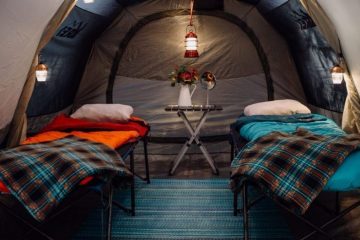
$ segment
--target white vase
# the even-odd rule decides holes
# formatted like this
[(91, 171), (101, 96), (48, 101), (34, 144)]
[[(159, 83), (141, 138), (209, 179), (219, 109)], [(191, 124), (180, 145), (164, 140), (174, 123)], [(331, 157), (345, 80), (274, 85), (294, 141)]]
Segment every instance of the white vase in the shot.
[(196, 87), (196, 85), (190, 94), (190, 85), (188, 84), (181, 84), (180, 87), (180, 91), (179, 95), (178, 104), (180, 106), (192, 106), (192, 103), (191, 99), (192, 95), (193, 94)]

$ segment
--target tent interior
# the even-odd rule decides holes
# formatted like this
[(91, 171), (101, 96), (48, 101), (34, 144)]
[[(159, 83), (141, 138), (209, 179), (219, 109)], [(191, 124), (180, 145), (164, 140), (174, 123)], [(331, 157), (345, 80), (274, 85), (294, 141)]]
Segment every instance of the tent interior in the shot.
[[(356, 0), (339, 1), (333, 0), (194, 0), (191, 22), (196, 28), (199, 58), (184, 58), (184, 39), (189, 21), (191, 0), (55, 0), (51, 1), (31, 0), (2, 0), (0, 4), (0, 31), (2, 37), (0, 51), (1, 91), (0, 114), (0, 138), (2, 149), (15, 147), (27, 137), (36, 133), (60, 114), (71, 114), (85, 104), (125, 104), (133, 107), (134, 115), (145, 120), (151, 128), (148, 138), (148, 150), (151, 179), (208, 179), (219, 178), (229, 180), (230, 162), (229, 126), (243, 113), (245, 107), (253, 103), (284, 99), (294, 99), (307, 106), (314, 113), (322, 114), (333, 120), (347, 133), (360, 133), (360, 33), (356, 26), (360, 21), (360, 2)], [(214, 175), (197, 146), (191, 146), (173, 176), (168, 175), (168, 168), (188, 137), (184, 132), (184, 123), (176, 113), (163, 110), (168, 104), (178, 104), (179, 86), (172, 87), (168, 75), (181, 65), (191, 66), (201, 73), (208, 71), (216, 75), (216, 87), (210, 91), (197, 84), (192, 100), (193, 105), (205, 105), (209, 96), (209, 103), (222, 106), (222, 111), (210, 112), (199, 136), (213, 158), (220, 172), (218, 176)], [(330, 229), (337, 239), (360, 239), (359, 222), (360, 210), (353, 212)], [(72, 239), (91, 210), (87, 209), (86, 213), (72, 213), (80, 216), (67, 221), (68, 231), (60, 232), (49, 226), (57, 235), (54, 239)], [(20, 231), (19, 222), (0, 221), (0, 235), (4, 232), (13, 237)], [(330, 69), (341, 62), (346, 70), (343, 81), (339, 84), (333, 84)], [(291, 236), (298, 237), (305, 231), (303, 226), (298, 226), (286, 213), (283, 217), (290, 224)], [(35, 70), (39, 63), (48, 66), (46, 82), (36, 81)], [(357, 191), (341, 195), (341, 204), (345, 206), (360, 197)], [(137, 147), (135, 157), (136, 168), (143, 172), (143, 148)], [(191, 124), (196, 125), (201, 116), (199, 112), (187, 113)], [(320, 195), (320, 201), (333, 205), (333, 195)], [(322, 215), (315, 209), (309, 212), (310, 217), (322, 221)], [(233, 235), (225, 239), (240, 239)], [(186, 239), (169, 237), (160, 239)], [(0, 211), (0, 215), (6, 215), (6, 211)]]

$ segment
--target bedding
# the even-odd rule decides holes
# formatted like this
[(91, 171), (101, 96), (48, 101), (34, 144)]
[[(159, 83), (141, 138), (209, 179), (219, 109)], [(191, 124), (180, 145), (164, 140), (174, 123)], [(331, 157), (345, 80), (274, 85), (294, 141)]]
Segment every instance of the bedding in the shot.
[[(100, 149), (96, 157), (90, 158), (90, 162), (95, 161), (101, 163), (103, 156), (109, 165), (109, 155), (112, 150), (116, 156), (113, 160), (119, 161), (120, 156), (116, 153), (116, 149), (127, 143), (135, 141), (140, 137), (146, 136), (149, 130), (148, 124), (140, 118), (135, 117), (131, 117), (127, 123), (96, 122), (71, 118), (65, 115), (59, 115), (38, 134), (28, 138), (24, 141), (20, 147), (14, 149), (10, 149), (0, 152), (0, 170), (7, 176), (11, 175), (11, 169), (5, 169), (1, 160), (7, 153), (12, 153), (12, 159), (17, 157), (21, 158), (32, 159), (35, 163), (29, 163), (31, 167), (44, 164), (46, 166), (45, 162), (35, 162), (36, 158), (30, 157), (26, 158), (27, 151), (22, 152), (22, 149), (35, 149), (34, 154), (41, 152), (46, 156), (51, 156), (49, 161), (53, 161), (52, 157), (57, 158), (62, 161), (60, 154), (61, 150), (70, 155), (72, 150), (71, 146), (76, 144), (75, 138), (81, 142), (86, 141), (89, 145), (88, 151), (85, 146), (80, 152), (85, 156), (78, 156), (77, 161), (82, 157), (85, 161), (87, 152), (90, 150)], [(102, 169), (97, 168), (90, 170), (84, 175), (79, 173), (77, 180), (70, 183), (73, 188), (76, 185), (86, 185), (93, 179), (95, 174)], [(18, 194), (18, 200), (24, 194), (11, 187), (10, 182), (3, 179), (0, 173), (0, 193), (7, 193)], [(48, 209), (43, 212), (43, 205), (38, 212), (31, 212), (31, 206), (26, 206), (30, 213), (35, 219), (42, 220), (47, 214)], [(59, 196), (53, 197), (50, 192), (50, 199), (45, 201), (43, 197), (43, 204), (49, 204), (50, 208), (61, 200)], [(62, 182), (63, 185), (51, 187), (55, 191), (60, 191), (65, 185), (68, 192), (68, 183)], [(55, 146), (62, 147), (65, 149), (57, 149), (52, 146), (58, 142), (65, 142), (69, 141), (70, 145), (64, 144)], [(101, 154), (101, 148), (107, 148), (106, 154)], [(36, 177), (39, 172), (38, 166), (36, 172), (31, 173)], [(28, 204), (29, 200), (25, 200), (19, 201), (24, 204)], [(125, 166), (120, 159), (121, 167)], [(69, 163), (77, 166), (76, 162)], [(125, 168), (121, 170), (129, 173)], [(52, 173), (49, 169), (45, 173)], [(45, 149), (40, 149), (42, 145)], [(72, 157), (76, 157), (75, 153)], [(90, 147), (95, 144), (95, 147)], [(64, 154), (65, 158), (68, 155)], [(14, 162), (15, 166), (18, 163)], [(45, 189), (42, 186), (41, 190)], [(68, 140), (73, 139), (73, 141)]]
[(136, 131), (95, 131), (91, 132), (73, 131), (69, 132), (53, 131), (44, 132), (28, 138), (20, 144), (23, 144), (21, 145), (39, 143), (43, 142), (52, 141), (63, 138), (69, 136), (74, 136), (91, 141), (103, 144), (114, 150), (127, 143), (137, 139), (141, 135)]
[[(351, 152), (359, 147), (360, 139), (358, 135), (347, 135), (331, 120), (323, 116), (315, 114), (279, 116), (262, 116), (240, 117), (231, 128), (238, 130), (242, 138), (249, 141), (232, 162), (232, 167), (235, 169), (232, 178), (236, 180), (236, 176), (243, 175), (258, 178), (257, 180), (267, 185), (267, 192), (275, 198), (279, 198), (298, 211), (304, 212), (313, 200), (323, 188), (334, 190), (352, 187), (360, 182), (356, 180), (360, 175), (353, 175), (349, 177), (349, 168), (353, 168), (351, 173), (359, 174), (360, 166), (359, 151)], [(335, 173), (335, 171), (349, 153), (350, 155)], [(353, 182), (346, 182), (351, 178)], [(305, 182), (309, 183), (304, 187)]]
[(284, 99), (280, 100), (277, 100), (262, 102), (255, 103), (247, 106), (244, 108), (244, 113), (246, 116), (261, 115), (279, 115), (302, 114), (307, 114), (311, 113), (310, 109), (298, 101), (290, 99)]
[(78, 185), (80, 181), (89, 176), (96, 176), (100, 178), (107, 176), (128, 177), (132, 175), (127, 169), (120, 156), (117, 152), (102, 144), (90, 141), (73, 136), (58, 139), (58, 140), (41, 143), (24, 145), (14, 148), (4, 150), (0, 152), (0, 178), (10, 191), (36, 220), (40, 221), (44, 220), (49, 213)]
[[(66, 137), (71, 136), (77, 136), (77, 137), (104, 144), (114, 150), (127, 143), (131, 142), (139, 137), (139, 133), (136, 131), (103, 131), (87, 132), (73, 131), (69, 133), (65, 132), (55, 131), (51, 131), (47, 132), (41, 133), (27, 139), (21, 143), (22, 145), (38, 143), (57, 140)], [(87, 185), (94, 178), (91, 176), (89, 176), (80, 181), (79, 185), (82, 186)], [(1, 180), (0, 183), (0, 193), (11, 193)]]
[(303, 128), (309, 130), (315, 134), (326, 135), (345, 135), (345, 132), (339, 128), (335, 122), (330, 119), (318, 114), (296, 114), (292, 115), (268, 115), (246, 116), (242, 116), (238, 118), (236, 122), (231, 127), (238, 130), (241, 136), (248, 141), (253, 141), (260, 137), (264, 136), (272, 132), (277, 131), (291, 133), (295, 132), (297, 128)]
[(71, 116), (71, 118), (81, 119), (86, 120), (104, 122), (127, 122), (130, 118), (133, 112), (133, 108), (129, 105), (117, 104), (85, 104), (75, 111)]
[(145, 121), (140, 118), (136, 117), (131, 117), (128, 122), (124, 123), (104, 122), (97, 122), (79, 119), (74, 119), (68, 116), (61, 114), (53, 119), (53, 121), (43, 128), (40, 132), (56, 131), (60, 131), (67, 132), (75, 130), (76, 131), (87, 131), (85, 132), (94, 131), (137, 131), (141, 137), (146, 136), (149, 130), (149, 125)]

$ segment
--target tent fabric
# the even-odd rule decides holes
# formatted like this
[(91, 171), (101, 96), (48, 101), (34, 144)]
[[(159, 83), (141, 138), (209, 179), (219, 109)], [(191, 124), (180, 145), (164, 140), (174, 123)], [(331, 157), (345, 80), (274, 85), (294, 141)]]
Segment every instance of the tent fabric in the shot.
[(348, 133), (360, 133), (360, 99), (358, 91), (357, 91), (352, 79), (351, 80), (351, 75), (347, 74), (345, 77), (346, 84), (347, 86), (348, 96), (346, 100), (343, 115), (342, 128)]
[[(146, 79), (118, 77), (115, 82), (114, 91), (117, 97), (113, 98), (115, 103), (125, 102), (129, 104), (136, 105), (135, 109), (135, 113), (151, 123), (151, 135), (154, 137), (172, 137), (183, 136), (183, 123), (176, 113), (172, 112), (165, 112), (164, 109), (167, 104), (176, 104), (179, 92), (179, 87), (170, 87), (170, 82), (166, 81), (157, 81)], [(267, 101), (266, 88), (263, 74), (244, 77), (219, 80), (217, 84), (221, 84), (221, 87), (216, 87), (209, 93), (210, 97), (210, 104), (218, 104), (223, 106), (225, 110), (218, 112), (212, 112), (208, 115), (206, 123), (201, 131), (203, 135), (221, 135), (227, 133), (229, 124), (241, 113), (245, 106), (254, 102), (263, 101)], [(192, 98), (193, 104), (204, 104), (206, 101), (206, 90), (198, 86)], [(194, 126), (200, 116), (199, 113), (186, 113)], [(136, 99), (134, 102), (134, 94), (132, 89), (137, 88)], [(263, 89), (263, 91), (254, 92), (253, 89)], [(235, 91), (229, 91), (229, 89), (238, 89)]]
[[(149, 121), (152, 127), (152, 136), (181, 136), (183, 127), (180, 119), (175, 114), (167, 113), (162, 109), (168, 104), (176, 104), (179, 88), (171, 88), (167, 75), (173, 70), (174, 66), (189, 63), (198, 68), (199, 72), (212, 71), (217, 77), (218, 85), (211, 93), (210, 102), (224, 105), (224, 111), (218, 114), (209, 114), (209, 118), (204, 131), (205, 135), (226, 134), (228, 125), (242, 110), (246, 104), (267, 100), (267, 89), (265, 75), (255, 47), (247, 35), (233, 23), (214, 16), (194, 15), (194, 23), (198, 35), (200, 57), (196, 59), (184, 59), (184, 36), (189, 17), (180, 15), (162, 18), (151, 22), (139, 29), (130, 40), (126, 46), (120, 44), (127, 34), (142, 18), (158, 12), (162, 12), (175, 9), (188, 9), (188, 1), (169, 1), (159, 0), (146, 2), (124, 9), (114, 22), (95, 43), (78, 92), (75, 102), (76, 107), (86, 103), (92, 103), (105, 102), (109, 76), (113, 67), (112, 65), (117, 51), (123, 51), (114, 80), (114, 85), (112, 92), (114, 102), (128, 104), (134, 107), (136, 114)], [(244, 21), (256, 34), (267, 57), (274, 88), (275, 98), (293, 98), (305, 102), (305, 96), (286, 42), (267, 22), (261, 15), (254, 6), (233, 0), (224, 1), (224, 11)], [(199, 85), (193, 100), (193, 104), (205, 104), (206, 91), (202, 90)], [(194, 120), (196, 116), (189, 117)]]
[(121, 5), (120, 4), (117, 0), (108, 0), (94, 1), (90, 3), (89, 3), (85, 0), (77, 0), (76, 5), (78, 7), (91, 13), (95, 13), (96, 15), (100, 15), (106, 17), (110, 16), (114, 14), (114, 12), (117, 12)]
[(322, 35), (318, 28), (306, 11), (297, 0), (289, 0), (287, 3), (265, 14), (265, 18), (285, 37), (288, 42), (306, 95), (307, 103), (329, 110), (338, 112), (342, 112), (346, 96), (346, 87), (344, 83), (336, 86), (332, 83), (331, 76), (329, 69), (337, 62), (337, 55)]
[(340, 43), (335, 29), (331, 21), (317, 1), (311, 0), (300, 0), (300, 1), (307, 11), (308, 13), (319, 28), (322, 33), (329, 43), (337, 53), (340, 53), (341, 51)]
[[(133, 38), (138, 37), (139, 33), (137, 32), (143, 32), (143, 28), (151, 29), (150, 35), (154, 37), (148, 39), (158, 45), (153, 47), (148, 44), (143, 47), (140, 45), (136, 45), (136, 50), (144, 51), (144, 49), (159, 49), (160, 52), (152, 56), (160, 56), (153, 60), (158, 60), (161, 59), (160, 63), (165, 61), (164, 56), (167, 57), (164, 53), (169, 53), (176, 52), (177, 47), (172, 46), (168, 49), (163, 45), (167, 46), (172, 43), (177, 43), (180, 38), (172, 39), (168, 39), (164, 45), (163, 40), (160, 36), (156, 42), (154, 27), (148, 27), (153, 25), (155, 21), (153, 20), (161, 21), (165, 18), (173, 17), (173, 18), (182, 16), (187, 13), (182, 10), (172, 10), (149, 15), (147, 16), (137, 23), (129, 32), (121, 43), (113, 62), (107, 89), (107, 102), (112, 103), (112, 91), (115, 73), (119, 71), (119, 67), (118, 65), (126, 59), (125, 51), (133, 53), (137, 51), (129, 50), (129, 41), (134, 42)], [(273, 83), (269, 69), (269, 65), (267, 57), (256, 35), (248, 25), (238, 18), (234, 18), (233, 16), (222, 11), (203, 12), (199, 11), (195, 15), (201, 15), (202, 19), (208, 17), (208, 15), (217, 18), (216, 23), (224, 19), (236, 25), (236, 27), (240, 27), (252, 44), (257, 49), (253, 56), (257, 54), (264, 72), (267, 86), (268, 100), (273, 100), (274, 96)], [(207, 51), (212, 51), (211, 57), (214, 59), (203, 57), (201, 60), (201, 57), (197, 59), (194, 65), (206, 67), (208, 65), (222, 58), (230, 59), (234, 52), (239, 54), (235, 56), (242, 56), (244, 51), (236, 51), (235, 47), (236, 42), (241, 42), (241, 39), (234, 38), (229, 36), (229, 39), (234, 39), (233, 44), (225, 45), (225, 51), (220, 50), (218, 46), (225, 43), (220, 42), (215, 44), (209, 43)], [(177, 35), (179, 22), (176, 22), (170, 31), (163, 31), (164, 26), (170, 25), (168, 20), (165, 24), (160, 24), (162, 32), (166, 32), (168, 36), (162, 36), (164, 37)], [(218, 40), (219, 36), (229, 35), (232, 31), (228, 29), (228, 31), (222, 31), (225, 33), (217, 33), (218, 36), (202, 36), (205, 39)], [(231, 67), (241, 68), (242, 65), (247, 65), (240, 61), (240, 57), (237, 57), (237, 63), (230, 62)], [(173, 62), (177, 59), (183, 60), (182, 52), (170, 58)], [(134, 61), (134, 56), (131, 59), (131, 67), (138, 63)], [(139, 53), (138, 56), (149, 56), (145, 53)], [(222, 69), (226, 69), (228, 65), (222, 65)], [(225, 27), (227, 25), (219, 24), (221, 28)], [(212, 26), (210, 20), (206, 25)], [(216, 66), (220, 66), (222, 62), (218, 62)], [(203, 33), (210, 32), (212, 30), (203, 31)], [(137, 70), (142, 69), (140, 64)], [(217, 46), (217, 49), (213, 49), (213, 46)], [(228, 51), (232, 47), (234, 51)], [(201, 27), (201, 22), (197, 25)], [(242, 47), (246, 49), (246, 44)], [(160, 73), (161, 68), (157, 69)], [(144, 41), (142, 42), (149, 43), (148, 41)], [(206, 46), (206, 42), (202, 44)], [(217, 74), (221, 74), (219, 71)]]
[[(59, 27), (51, 40), (40, 52), (40, 60), (46, 63), (49, 69), (48, 76), (48, 81), (44, 82), (37, 82), (29, 103), (27, 110), (28, 117), (40, 116), (60, 111), (72, 104), (75, 95), (94, 40), (109, 23), (111, 21), (106, 17), (89, 12), (77, 6), (75, 6), (67, 17)], [(42, 100), (47, 98), (47, 102)]]
[(357, 0), (351, 0), (346, 2), (346, 7), (338, 1), (331, 0), (327, 1), (320, 0), (318, 1), (334, 25), (337, 31), (341, 46), (342, 52), (346, 60), (347, 67), (350, 74), (347, 82), (348, 91), (352, 93), (348, 95), (347, 105), (347, 114), (343, 121), (344, 129), (351, 130), (349, 131), (359, 133), (360, 129), (359, 127), (360, 123), (360, 99), (359, 95), (360, 89), (360, 60), (359, 56), (360, 52), (359, 44), (360, 40), (360, 35), (357, 24), (353, 24), (360, 22), (360, 7)]
[(17, 103), (27, 77), (29, 69), (32, 64), (33, 58), (41, 36), (45, 27), (52, 15), (56, 12), (62, 1), (58, 0), (45, 3), (40, 0), (19, 1), (9, 0), (5, 0), (1, 2), (0, 15), (0, 31), (2, 38), (2, 44), (0, 56), (1, 83), (0, 90), (1, 95), (0, 110), (2, 116), (0, 120), (0, 128), (2, 131), (0, 138), (1, 142), (8, 131), (3, 131), (9, 124), (13, 117)]
[[(13, 17), (11, 10), (10, 15), (5, 13), (1, 13), (1, 17), (8, 18), (7, 21), (0, 20), (0, 22), (5, 22), (17, 20), (24, 26), (23, 32), (16, 32), (15, 34), (22, 34), (16, 38), (13, 34), (7, 35), (20, 41), (14, 41), (15, 46), (9, 46), (11, 57), (15, 57), (18, 59), (13, 59), (14, 61), (18, 61), (23, 57), (28, 57), (28, 63), (21, 66), (21, 64), (17, 64), (10, 69), (15, 76), (14, 71), (19, 71), (19, 68), (23, 68), (22, 70), (23, 76), (16, 76), (20, 79), (12, 82), (12, 84), (21, 83), (15, 87), (16, 91), (5, 91), (8, 89), (4, 89), (4, 94), (11, 94), (13, 103), (6, 105), (7, 110), (13, 112), (3, 115), (3, 119), (10, 121), (6, 117), (14, 116), (9, 132), (7, 146), (10, 147), (18, 145), (24, 136), (26, 129), (26, 117), (25, 113), (35, 82), (35, 68), (37, 64), (37, 55), (39, 52), (51, 38), (59, 25), (64, 20), (71, 9), (75, 5), (75, 0), (67, 0), (63, 2), (59, 1), (45, 4), (43, 1), (26, 1), (26, 4), (30, 4), (29, 8), (23, 7), (24, 12), (15, 13)], [(20, 57), (14, 50), (25, 44), (27, 48), (27, 54), (22, 50)], [(23, 1), (9, 1), (8, 6), (10, 10), (12, 4), (24, 4)], [(31, 67), (25, 78), (26, 65)], [(38, 17), (37, 18), (33, 18), (34, 10), (38, 12), (34, 14)], [(30, 62), (30, 56), (34, 56), (31, 65)], [(51, 15), (55, 14), (51, 19), (49, 23), (48, 20)], [(18, 103), (15, 110), (15, 106), (11, 107), (14, 103)], [(5, 11), (9, 9), (5, 8), (1, 9)], [(31, 16), (32, 21), (27, 20)], [(30, 7), (33, 11), (28, 11)], [(1, 53), (0, 57), (4, 57)], [(6, 109), (3, 113), (7, 113)], [(1, 25), (0, 29), (3, 29)], [(27, 11), (30, 13), (26, 14)]]
[(331, 119), (339, 126), (341, 126), (342, 121), (343, 117), (343, 113), (339, 112), (330, 111), (310, 104), (308, 104), (308, 106), (312, 113), (315, 113), (320, 114), (326, 116)]
[[(335, 7), (342, 7), (340, 6), (336, 6), (336, 3), (331, 3), (330, 5), (328, 1), (321, 4), (321, 1), (313, 0), (301, 0), (301, 2), (307, 10), (322, 32), (327, 40), (333, 48), (338, 54), (342, 54), (342, 48), (341, 43), (339, 40), (338, 34), (332, 21), (330, 18), (335, 11)], [(358, 90), (354, 84), (351, 74), (347, 71), (347, 75), (345, 78), (348, 94), (345, 104), (344, 108), (344, 112), (342, 124), (342, 128), (347, 132), (358, 133), (360, 132), (360, 99), (359, 95)], [(349, 21), (348, 24), (342, 25), (338, 29), (342, 30), (348, 28), (346, 26), (352, 25)], [(344, 19), (344, 13), (340, 13), (341, 17), (335, 19)], [(351, 31), (352, 36), (357, 32)], [(360, 62), (357, 57), (355, 61)], [(328, 11), (329, 12), (325, 12), (324, 9)], [(340, 31), (340, 35), (341, 33), (344, 31)], [(360, 38), (358, 35), (358, 41)], [(352, 51), (354, 50), (352, 47)]]
[(257, 9), (261, 12), (264, 13), (269, 12), (274, 9), (286, 3), (289, 0), (280, 0), (264, 1), (258, 0), (256, 4)]

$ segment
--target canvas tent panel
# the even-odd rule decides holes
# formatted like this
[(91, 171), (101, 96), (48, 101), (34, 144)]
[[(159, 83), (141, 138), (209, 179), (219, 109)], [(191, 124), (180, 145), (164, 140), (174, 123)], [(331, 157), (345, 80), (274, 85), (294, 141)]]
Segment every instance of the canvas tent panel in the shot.
[(358, 92), (360, 92), (360, 57), (359, 59), (360, 51), (360, 33), (358, 30), (358, 24), (360, 21), (360, 14), (359, 16), (360, 8), (359, 1), (355, 0), (350, 0), (346, 2), (346, 7), (343, 6), (345, 3), (340, 1), (328, 0), (329, 1), (318, 0), (318, 1), (331, 20), (335, 27), (338, 34), (342, 49), (343, 53), (345, 57), (355, 85)]
[(257, 55), (256, 50), (247, 35), (243, 32), (235, 25), (225, 20), (210, 16), (195, 16), (194, 21), (199, 41), (199, 46), (198, 50), (200, 55), (198, 59), (184, 59), (184, 39), (186, 26), (189, 22), (188, 16), (176, 16), (163, 18), (148, 24), (139, 30), (126, 47), (126, 49), (121, 59), (117, 74), (123, 76), (161, 80), (168, 81), (168, 74), (173, 70), (176, 65), (188, 64), (197, 68), (200, 73), (210, 69), (218, 78), (224, 79), (251, 75), (263, 72), (261, 64)]
[[(217, 77), (219, 84), (212, 94), (212, 101), (219, 104), (223, 103), (226, 110), (218, 114), (210, 114), (208, 125), (207, 134), (227, 134), (227, 126), (243, 109), (246, 105), (254, 102), (267, 100), (267, 87), (264, 75), (264, 69), (254, 45), (248, 35), (238, 26), (231, 22), (215, 16), (198, 15), (194, 16), (194, 23), (197, 28), (200, 43), (199, 47), (200, 57), (196, 59), (183, 59), (185, 29), (188, 22), (188, 16), (178, 16), (159, 18), (139, 28), (126, 45), (121, 42), (126, 37), (126, 33), (142, 18), (160, 11), (170, 10), (174, 7), (181, 7), (188, 8), (188, 1), (180, 2), (174, 1), (147, 1), (135, 6), (124, 9), (114, 22), (95, 43), (92, 53), (77, 95), (76, 107), (86, 103), (105, 102), (106, 89), (114, 58), (117, 51), (123, 51), (115, 79), (115, 85), (112, 91), (114, 102), (132, 105), (135, 109), (136, 114), (148, 120), (152, 126), (152, 133), (157, 136), (179, 136), (183, 127), (179, 119), (171, 114), (165, 113), (163, 109), (166, 104), (177, 103), (178, 88), (171, 88), (167, 76), (174, 66), (190, 62), (199, 69), (200, 73), (207, 70), (214, 72)], [(268, 59), (275, 88), (275, 98), (293, 98), (304, 102), (304, 94), (299, 79), (286, 43), (272, 27), (267, 23), (253, 6), (233, 0), (225, 1), (225, 10), (233, 12), (250, 26), (259, 38)], [(204, 96), (195, 95), (193, 103), (204, 104)], [(199, 89), (196, 93), (201, 95)]]
[[(145, 3), (141, 3), (135, 7), (131, 7), (122, 12), (121, 16), (113, 23), (99, 40), (96, 43), (89, 63), (84, 75), (83, 80), (78, 93), (76, 103), (77, 106), (93, 100), (91, 100), (91, 95), (97, 98), (101, 95), (100, 91), (95, 91), (98, 89), (103, 89), (102, 84), (107, 84), (106, 79), (108, 77), (111, 66), (108, 65), (113, 59), (121, 38), (135, 23), (135, 19), (141, 19), (141, 16), (148, 16), (145, 14), (150, 14), (155, 12), (155, 10), (169, 10), (171, 5), (176, 2), (176, 7), (183, 5), (176, 1), (170, 1), (166, 2), (160, 1), (148, 1)], [(282, 71), (289, 69), (291, 77), (286, 78), (295, 84), (289, 84), (294, 87), (295, 85), (293, 93), (298, 92), (300, 93), (294, 98), (300, 99), (304, 98), (300, 84), (296, 75), (295, 68), (290, 66), (293, 62), (289, 61), (290, 56), (287, 49), (282, 48), (279, 52), (283, 52), (287, 54), (285, 57), (285, 66)], [(225, 7), (230, 3), (231, 8), (237, 4), (239, 9), (245, 5), (237, 1), (226, 1)], [(277, 46), (281, 46), (284, 42), (280, 42), (276, 45), (272, 44), (268, 45), (268, 49), (272, 49)], [(178, 41), (183, 41), (184, 36), (181, 36)], [(183, 4), (186, 9), (188, 4)], [(264, 28), (270, 28), (268, 24)], [(274, 53), (275, 57), (280, 57)], [(153, 8), (150, 7), (153, 3)], [(277, 33), (274, 30), (273, 33)], [(283, 65), (281, 62), (279, 65)], [(95, 90), (94, 92), (90, 90)]]
[(136, 5), (128, 7), (121, 12), (111, 25), (94, 44), (93, 51), (90, 57), (88, 65), (84, 72), (81, 84), (79, 88), (78, 93), (75, 99), (75, 108), (76, 108), (90, 101), (94, 98), (98, 98), (103, 92), (98, 89), (103, 89), (107, 85), (111, 67), (116, 53), (118, 49), (118, 45), (132, 27), (140, 20), (144, 17), (159, 12), (176, 9), (188, 9), (190, 3), (186, 0), (177, 1), (175, 0), (168, 1), (164, 0), (158, 0), (154, 1), (145, 1)]
[(77, 0), (76, 6), (77, 6), (82, 9), (94, 14), (103, 16), (108, 17), (117, 12), (120, 7), (119, 1), (115, 0), (108, 0), (94, 1), (90, 3), (84, 0)]
[(258, 1), (258, 3), (257, 8), (262, 12), (268, 12), (286, 3), (289, 0), (273, 0), (269, 1)]
[[(247, 12), (246, 16), (239, 15), (254, 31), (259, 39), (268, 59), (272, 78), (274, 86), (275, 99), (288, 98), (293, 98), (305, 103), (306, 101), (305, 94), (296, 69), (295, 64), (286, 40), (272, 27), (269, 24), (259, 12), (257, 9), (252, 9)], [(240, 14), (239, 13), (244, 4), (237, 2), (238, 3), (230, 8), (234, 15)]]
[(28, 117), (40, 116), (46, 114), (57, 112), (67, 107), (72, 105), (84, 69), (93, 44), (94, 38), (99, 35), (101, 29), (107, 25), (109, 20), (105, 17), (86, 11), (76, 6), (57, 30), (50, 42), (42, 49), (39, 55), (41, 61), (47, 64), (49, 69), (48, 74), (48, 80), (45, 82), (37, 82), (30, 101), (27, 111)]
[[(43, 32), (50, 19), (57, 10), (63, 1), (59, 0), (55, 0), (50, 2), (46, 2), (39, 0), (18, 1), (10, 0), (4, 0), (1, 2), (0, 15), (0, 34), (2, 38), (2, 43), (0, 57), (0, 65), (1, 77), (0, 94), (2, 98), (0, 105), (0, 111), (2, 115), (0, 122), (0, 129), (4, 129), (12, 119), (16, 107), (25, 81), (31, 65), (39, 42)], [(1, 141), (5, 133), (1, 133), (0, 140)]]
[(118, 50), (118, 46), (121, 41), (133, 26), (141, 19), (146, 16), (159, 12), (175, 9), (188, 9), (189, 5), (188, 0), (179, 0), (181, 1), (173, 0), (158, 0), (154, 1), (147, 1), (128, 7), (120, 12), (118, 17), (113, 22), (96, 41), (89, 59), (88, 67), (84, 71), (81, 83), (79, 87), (77, 95), (75, 99), (74, 106), (76, 108), (88, 102), (93, 102), (93, 99), (99, 99), (104, 93), (103, 89), (106, 89), (114, 57)]
[[(117, 76), (114, 88), (114, 103), (121, 103), (133, 105), (135, 112), (133, 113), (147, 120), (151, 126), (151, 137), (178, 137), (183, 136), (184, 126), (181, 120), (176, 113), (165, 112), (164, 109), (167, 104), (176, 104), (178, 99), (179, 91), (179, 87), (170, 87), (170, 82)], [(210, 93), (210, 103), (222, 105), (224, 109), (220, 112), (213, 112), (209, 114), (205, 125), (202, 131), (202, 135), (206, 136), (221, 135), (227, 134), (229, 125), (242, 111), (245, 106), (253, 102), (266, 101), (267, 97), (266, 86), (264, 74), (259, 74), (240, 78), (226, 79), (218, 79), (218, 83), (221, 87), (214, 88)], [(199, 86), (197, 87), (192, 99), (193, 104), (206, 104), (206, 91)], [(197, 113), (189, 113), (188, 117), (194, 125), (201, 114)], [(228, 89), (236, 89), (234, 92)]]
[(122, 40), (130, 29), (137, 21), (133, 14), (128, 11), (123, 10), (109, 27), (96, 41), (93, 46), (93, 48), (89, 57), (87, 67), (85, 68), (79, 88), (75, 98), (74, 107), (76, 108), (88, 102), (93, 102), (93, 99), (98, 99), (102, 96), (104, 100), (102, 103), (106, 102), (105, 94), (110, 73), (115, 53), (117, 52), (119, 42)]
[(346, 95), (345, 85), (333, 86), (329, 69), (336, 63), (336, 55), (330, 46), (326, 41), (315, 24), (297, 0), (289, 0), (287, 3), (265, 14), (266, 19), (282, 34), (288, 42), (292, 55), (297, 67), (308, 103), (321, 108), (333, 111), (342, 111)]

